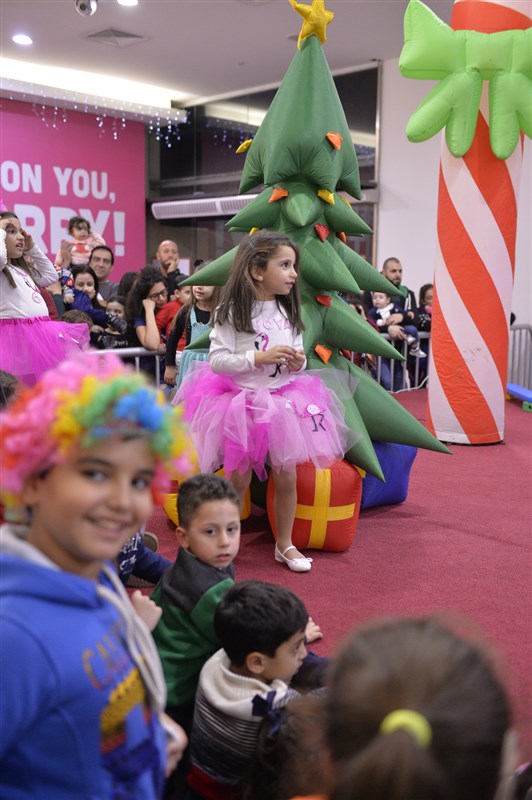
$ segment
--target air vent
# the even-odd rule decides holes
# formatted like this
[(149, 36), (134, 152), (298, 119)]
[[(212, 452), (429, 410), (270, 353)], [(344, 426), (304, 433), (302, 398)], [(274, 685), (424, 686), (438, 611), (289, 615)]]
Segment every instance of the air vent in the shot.
[(117, 29), (111, 27), (88, 35), (83, 38), (89, 41), (93, 41), (110, 46), (122, 48), (128, 47), (149, 40), (149, 37), (133, 34)]
[(258, 194), (227, 197), (194, 199), (180, 201), (154, 202), (151, 207), (154, 218), (158, 220), (201, 217), (226, 216), (232, 216), (248, 205)]

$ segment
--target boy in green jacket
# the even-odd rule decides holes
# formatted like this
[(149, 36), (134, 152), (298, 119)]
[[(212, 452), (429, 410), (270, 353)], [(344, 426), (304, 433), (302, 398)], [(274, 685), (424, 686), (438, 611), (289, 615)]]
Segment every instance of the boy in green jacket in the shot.
[(177, 500), (179, 523), (176, 533), (180, 546), (175, 563), (165, 571), (150, 596), (162, 609), (162, 616), (153, 633), (162, 664), (168, 692), (167, 713), (187, 730), (191, 727), (195, 695), (201, 669), (210, 656), (221, 647), (214, 630), (214, 616), (221, 599), (234, 582), (233, 561), (238, 552), (240, 540), (240, 512), (237, 493), (229, 481), (215, 474), (198, 474), (180, 485)]

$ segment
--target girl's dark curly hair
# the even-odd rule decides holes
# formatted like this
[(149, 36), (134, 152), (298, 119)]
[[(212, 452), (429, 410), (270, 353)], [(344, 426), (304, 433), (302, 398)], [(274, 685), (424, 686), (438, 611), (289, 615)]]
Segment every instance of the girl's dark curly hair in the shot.
[(127, 321), (132, 325), (138, 318), (144, 318), (144, 312), (143, 301), (150, 293), (154, 285), (158, 283), (162, 283), (167, 286), (166, 278), (158, 268), (150, 266), (146, 266), (140, 270), (137, 280), (136, 280), (130, 290), (127, 299), (125, 312)]

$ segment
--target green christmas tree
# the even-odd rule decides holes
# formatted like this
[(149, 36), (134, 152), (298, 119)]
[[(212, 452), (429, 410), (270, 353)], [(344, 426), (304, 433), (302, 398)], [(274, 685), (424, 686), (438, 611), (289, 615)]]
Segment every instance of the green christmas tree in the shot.
[[(299, 281), (302, 298), (303, 338), (309, 368), (344, 370), (359, 380), (354, 395), (344, 404), (346, 422), (362, 436), (345, 456), (348, 461), (378, 477), (384, 477), (371, 441), (397, 442), (444, 452), (449, 451), (438, 441), (369, 375), (340, 354), (340, 350), (370, 353), (401, 360), (402, 356), (376, 330), (357, 314), (338, 296), (339, 292), (381, 291), (396, 295), (397, 289), (345, 243), (346, 235), (359, 235), (372, 232), (339, 191), (360, 199), (360, 183), (357, 159), (344, 112), (321, 46), (325, 39), (325, 28), (334, 15), (325, 9), (323, 0), (313, 0), (312, 7), (289, 0), (304, 19), (296, 54), (254, 139), (244, 143), (237, 152), (247, 151), (239, 192), (244, 193), (263, 183), (263, 191), (227, 223), (229, 229), (246, 233), (261, 228), (285, 232), (297, 244), (300, 253)], [(235, 247), (204, 268), (200, 276), (187, 279), (184, 284), (223, 285), (227, 279), (237, 251)], [(196, 341), (194, 347), (209, 346), (204, 338)]]

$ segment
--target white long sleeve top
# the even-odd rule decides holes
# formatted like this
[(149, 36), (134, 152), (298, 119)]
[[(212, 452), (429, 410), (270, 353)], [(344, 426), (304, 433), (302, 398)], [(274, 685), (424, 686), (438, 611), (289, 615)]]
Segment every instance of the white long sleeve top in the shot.
[[(292, 382), (296, 373), (291, 373), (286, 365), (255, 365), (255, 352), (268, 350), (277, 345), (287, 345), (299, 350), (303, 350), (302, 335), (292, 328), (288, 319), (275, 300), (254, 303), (252, 314), (252, 322), (254, 333), (236, 332), (230, 322), (221, 325), (216, 322), (210, 336), (209, 362), (214, 373), (230, 375), (243, 388), (255, 389), (262, 387), (274, 390)], [(302, 369), (306, 367), (306, 359)]]
[(0, 270), (2, 274), (7, 264), (16, 284), (13, 288), (5, 275), (1, 275), (0, 296), (0, 319), (12, 319), (34, 317), (45, 317), (49, 316), (47, 305), (36, 286), (46, 287), (57, 281), (57, 273), (52, 263), (36, 245), (23, 255), (31, 258), (39, 275), (34, 278), (24, 270), (8, 261), (5, 242), (6, 236), (4, 229), (0, 229)]

